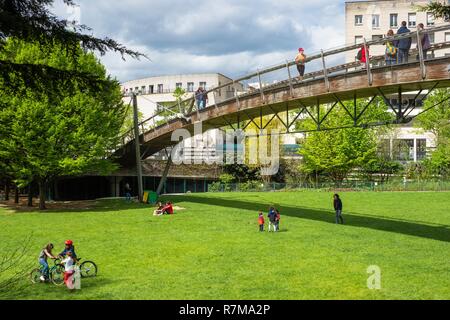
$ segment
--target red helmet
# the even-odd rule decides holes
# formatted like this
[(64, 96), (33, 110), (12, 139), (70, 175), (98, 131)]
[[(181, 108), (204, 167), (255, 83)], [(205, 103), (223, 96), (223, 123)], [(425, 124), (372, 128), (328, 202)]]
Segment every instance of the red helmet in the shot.
[(304, 49), (303, 48), (299, 48), (298, 51), (300, 52), (304, 52)]
[(73, 241), (71, 240), (66, 240), (65, 243), (65, 245), (73, 245)]

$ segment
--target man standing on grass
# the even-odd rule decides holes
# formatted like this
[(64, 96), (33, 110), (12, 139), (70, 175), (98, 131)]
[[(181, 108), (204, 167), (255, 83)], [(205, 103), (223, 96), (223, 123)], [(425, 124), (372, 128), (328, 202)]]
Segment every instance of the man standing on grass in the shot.
[(341, 200), (338, 194), (335, 194), (334, 197), (334, 207), (336, 214), (336, 224), (340, 224), (339, 223), (340, 220), (341, 224), (344, 224), (344, 221), (342, 215), (342, 211), (343, 205)]

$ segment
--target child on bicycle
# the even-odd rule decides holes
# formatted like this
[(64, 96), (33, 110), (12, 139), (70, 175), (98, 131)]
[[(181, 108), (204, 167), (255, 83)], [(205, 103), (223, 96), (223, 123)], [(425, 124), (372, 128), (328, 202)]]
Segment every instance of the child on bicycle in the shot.
[(73, 258), (76, 263), (77, 259), (77, 255), (76, 255), (72, 240), (66, 240), (65, 243), (65, 248), (59, 255), (60, 257), (64, 257), (69, 253), (67, 252), (71, 252), (72, 260)]
[(40, 278), (41, 281), (45, 281), (50, 278), (49, 277), (49, 268), (47, 260), (47, 258), (56, 259), (58, 258), (52, 254), (52, 250), (54, 247), (52, 243), (48, 243), (41, 251), (38, 258), (39, 264), (43, 266), (42, 273), (41, 277)]
[(72, 257), (72, 251), (67, 251), (65, 259), (60, 262), (65, 266), (64, 278), (64, 282), (66, 285), (68, 289), (73, 290), (74, 288), (73, 278), (74, 272), (75, 262), (73, 258)]

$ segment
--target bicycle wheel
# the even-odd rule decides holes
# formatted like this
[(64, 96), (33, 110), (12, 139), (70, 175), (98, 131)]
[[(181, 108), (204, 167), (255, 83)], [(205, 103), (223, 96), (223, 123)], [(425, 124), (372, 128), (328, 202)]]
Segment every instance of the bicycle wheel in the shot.
[(30, 279), (32, 283), (39, 283), (41, 282), (40, 278), (42, 274), (40, 269), (38, 268), (36, 268), (32, 270), (30, 274)]
[(96, 264), (92, 261), (85, 261), (80, 265), (80, 269), (81, 277), (85, 278), (94, 277), (97, 275), (97, 268)]
[(59, 286), (64, 284), (64, 270), (65, 270), (63, 265), (59, 264), (52, 268), (50, 273), (50, 277), (53, 284)]

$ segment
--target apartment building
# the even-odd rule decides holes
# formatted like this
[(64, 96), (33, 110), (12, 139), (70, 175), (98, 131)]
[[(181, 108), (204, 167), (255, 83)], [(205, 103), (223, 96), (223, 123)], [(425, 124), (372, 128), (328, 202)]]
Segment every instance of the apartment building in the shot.
[[(174, 93), (177, 88), (182, 88), (186, 92), (185, 99), (193, 96), (195, 91), (200, 87), (208, 90), (218, 86), (232, 82), (232, 79), (219, 73), (212, 73), (210, 74), (196, 74), (174, 75), (159, 76), (129, 81), (121, 84), (122, 91), (124, 94), (124, 100), (127, 104), (131, 100), (127, 97), (132, 93), (139, 93), (138, 100), (139, 111), (143, 114), (144, 119), (151, 117), (155, 112), (163, 106), (168, 107), (176, 104), (176, 100)], [(208, 105), (221, 102), (234, 96), (235, 92), (243, 92), (243, 84), (237, 83), (228, 85), (228, 86), (208, 95)]]
[[(219, 73), (209, 73), (207, 74), (190, 74), (158, 76), (134, 80), (122, 83), (121, 88), (124, 95), (123, 101), (129, 104), (131, 93), (137, 93), (138, 109), (144, 119), (148, 119), (158, 111), (176, 105), (176, 100), (174, 93), (177, 88), (182, 88), (186, 93), (184, 99), (192, 97), (197, 89), (201, 87), (207, 90), (230, 83), (226, 87), (219, 89), (213, 93), (208, 94), (208, 106), (218, 103), (233, 97), (236, 92), (243, 92), (244, 88), (241, 83), (233, 83), (232, 79)], [(219, 154), (216, 149), (216, 136), (220, 136), (218, 130), (213, 130), (187, 140), (177, 154), (178, 159), (172, 159), (175, 161), (182, 161), (186, 163), (195, 163), (203, 161), (209, 161), (213, 162)], [(160, 152), (150, 158), (166, 160), (167, 156), (165, 152)], [(179, 110), (176, 109), (173, 111), (178, 114)], [(156, 118), (157, 121), (163, 118)]]

